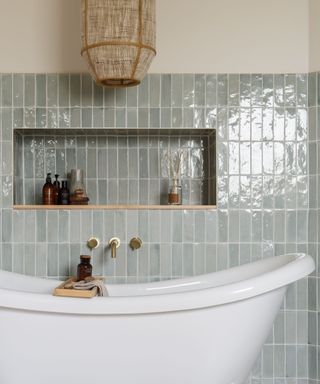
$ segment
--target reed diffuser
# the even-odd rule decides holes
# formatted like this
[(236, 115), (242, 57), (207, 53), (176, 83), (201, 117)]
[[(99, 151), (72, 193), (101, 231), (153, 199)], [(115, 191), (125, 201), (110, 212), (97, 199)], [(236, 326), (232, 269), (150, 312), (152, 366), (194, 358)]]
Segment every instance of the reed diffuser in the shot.
[(168, 196), (168, 204), (173, 205), (182, 205), (182, 198), (181, 175), (181, 170), (185, 154), (184, 150), (180, 148), (173, 151), (169, 147), (167, 152), (165, 153), (164, 158), (167, 168), (168, 175), (170, 179), (169, 183)]

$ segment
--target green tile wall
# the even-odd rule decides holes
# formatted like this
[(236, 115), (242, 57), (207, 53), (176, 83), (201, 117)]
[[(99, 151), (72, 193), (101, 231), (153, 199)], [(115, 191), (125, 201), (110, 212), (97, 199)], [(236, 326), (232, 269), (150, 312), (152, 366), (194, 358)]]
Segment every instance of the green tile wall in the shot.
[[(94, 85), (87, 74), (1, 74), (0, 79), (0, 122), (1, 134), (0, 169), (1, 247), (0, 268), (32, 275), (63, 278), (73, 272), (80, 253), (87, 252), (85, 245), (87, 238), (93, 234), (101, 238), (103, 246), (93, 253), (95, 273), (107, 275), (110, 281), (148, 281), (204, 273), (287, 252), (309, 252), (318, 263), (319, 179), (319, 83), (317, 74), (275, 75), (182, 74), (148, 75), (138, 88), (116, 90), (102, 89)], [(100, 128), (105, 127), (138, 128), (215, 128), (217, 133), (217, 197), (218, 209), (214, 211), (58, 211), (13, 211), (11, 207), (13, 185), (12, 146), (13, 128)], [(278, 384), (315, 384), (319, 382), (319, 264), (314, 275), (291, 286), (279, 315), (251, 375), (251, 384)], [(118, 235), (125, 245), (132, 236), (140, 235), (146, 245), (138, 252), (132, 253), (128, 246), (120, 247), (117, 261), (112, 261), (106, 245), (112, 235)]]

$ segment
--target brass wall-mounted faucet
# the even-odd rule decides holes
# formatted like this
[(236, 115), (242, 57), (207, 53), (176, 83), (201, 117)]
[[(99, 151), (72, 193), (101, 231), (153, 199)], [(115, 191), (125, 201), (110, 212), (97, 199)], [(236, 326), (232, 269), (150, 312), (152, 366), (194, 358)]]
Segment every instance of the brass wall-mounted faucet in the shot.
[(120, 242), (121, 243), (119, 238), (115, 237), (114, 237), (109, 240), (109, 245), (111, 249), (111, 256), (113, 259), (116, 258), (116, 249), (120, 246)]
[[(108, 244), (111, 249), (111, 258), (115, 259), (116, 257), (116, 249), (119, 248), (119, 247), (121, 243), (120, 239), (116, 237), (114, 237), (110, 239)], [(131, 248), (133, 251), (140, 248), (142, 245), (142, 241), (139, 237), (135, 237), (131, 239), (129, 244)]]

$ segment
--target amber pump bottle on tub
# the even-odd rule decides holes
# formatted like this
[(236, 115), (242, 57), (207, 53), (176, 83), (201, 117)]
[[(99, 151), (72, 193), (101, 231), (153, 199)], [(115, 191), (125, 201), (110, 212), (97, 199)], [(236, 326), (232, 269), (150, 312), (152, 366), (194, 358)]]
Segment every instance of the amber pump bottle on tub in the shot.
[(44, 205), (54, 205), (56, 202), (56, 190), (52, 183), (51, 177), (51, 173), (48, 173), (47, 175), (46, 182), (43, 187), (42, 192), (42, 201)]
[(89, 255), (81, 255), (80, 258), (80, 262), (77, 267), (77, 279), (78, 281), (83, 280), (87, 277), (93, 276), (92, 275), (92, 266), (90, 263), (91, 256)]

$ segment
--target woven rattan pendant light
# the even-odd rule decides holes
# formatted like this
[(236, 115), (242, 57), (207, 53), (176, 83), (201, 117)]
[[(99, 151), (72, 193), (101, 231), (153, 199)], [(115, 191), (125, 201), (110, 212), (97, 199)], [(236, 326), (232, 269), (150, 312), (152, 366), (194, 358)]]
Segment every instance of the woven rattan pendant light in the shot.
[(98, 84), (113, 87), (127, 87), (139, 84), (147, 72), (156, 53), (155, 48), (155, 0), (82, 0), (82, 48), (81, 53), (87, 62), (90, 74)]

